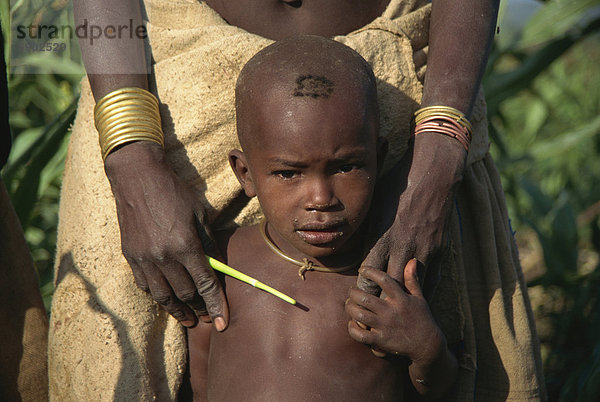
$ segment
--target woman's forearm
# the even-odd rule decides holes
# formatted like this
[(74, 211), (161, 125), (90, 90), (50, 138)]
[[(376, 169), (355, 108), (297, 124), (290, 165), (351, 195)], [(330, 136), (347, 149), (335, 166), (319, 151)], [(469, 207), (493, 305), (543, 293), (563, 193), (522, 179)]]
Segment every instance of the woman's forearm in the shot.
[(133, 86), (148, 89), (147, 73), (148, 69), (145, 56), (144, 41), (146, 31), (142, 24), (140, 0), (73, 0), (75, 26), (86, 24), (91, 35), (79, 39), (82, 55), (94, 97), (97, 100), (112, 91), (120, 88)]
[(496, 25), (499, 0), (433, 0), (430, 28), (428, 63), (422, 102), (422, 106), (439, 105), (451, 106), (470, 116), (473, 105), (487, 61), (488, 53), (493, 37)]

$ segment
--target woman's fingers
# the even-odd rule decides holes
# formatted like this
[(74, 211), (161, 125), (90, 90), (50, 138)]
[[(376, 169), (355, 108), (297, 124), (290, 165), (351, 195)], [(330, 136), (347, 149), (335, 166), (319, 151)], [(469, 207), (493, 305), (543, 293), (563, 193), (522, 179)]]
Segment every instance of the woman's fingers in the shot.
[(411, 248), (407, 248), (402, 250), (396, 250), (390, 257), (386, 273), (398, 283), (402, 286), (404, 285), (404, 270), (406, 263), (410, 260), (414, 253)]
[(357, 287), (363, 291), (373, 295), (379, 294), (380, 290), (378, 286), (373, 281), (366, 278), (361, 274), (362, 269), (372, 269), (385, 271), (387, 268), (387, 245), (384, 239), (379, 239), (372, 247), (362, 263), (357, 280)]
[(135, 282), (139, 289), (140, 289), (145, 292), (150, 292), (149, 286), (144, 271), (138, 264), (134, 262), (128, 261), (129, 264), (132, 270)]
[(406, 265), (404, 271), (404, 285), (407, 292), (411, 295), (418, 296), (423, 296), (422, 291), (420, 283), (418, 278), (417, 265), (417, 259), (411, 259)]
[(219, 280), (216, 274), (204, 256), (197, 253), (191, 253), (181, 257), (180, 261), (184, 264), (192, 279), (199, 294), (202, 298), (206, 306), (206, 309), (217, 330), (222, 331), (226, 329), (229, 319), (229, 312), (226, 297)]
[(378, 285), (387, 296), (388, 297), (401, 297), (404, 292), (403, 291), (399, 283), (396, 281), (385, 272), (370, 268), (364, 268), (364, 267), (359, 270), (359, 272), (362, 276)]
[(200, 314), (206, 314), (206, 307), (196, 288), (194, 281), (184, 266), (180, 263), (176, 261), (171, 260), (169, 261), (162, 261), (159, 268), (170, 285), (174, 293), (178, 300), (184, 303)]
[(167, 312), (187, 327), (192, 327), (197, 323), (197, 319), (194, 313), (188, 306), (178, 299), (168, 282), (159, 269), (151, 263), (145, 263), (143, 268), (145, 273), (150, 293), (155, 301), (164, 307)]

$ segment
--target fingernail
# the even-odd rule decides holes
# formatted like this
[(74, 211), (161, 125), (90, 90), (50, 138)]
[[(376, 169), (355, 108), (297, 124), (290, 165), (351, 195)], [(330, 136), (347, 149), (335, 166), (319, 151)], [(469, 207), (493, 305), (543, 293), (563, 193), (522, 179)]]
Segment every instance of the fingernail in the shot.
[(221, 332), (225, 330), (226, 326), (225, 320), (221, 317), (217, 317), (214, 321), (215, 329), (216, 327), (217, 331)]
[(195, 320), (183, 320), (185, 321), (180, 321), (180, 322), (184, 327), (189, 328), (194, 327), (196, 323)]
[(200, 320), (205, 323), (211, 323), (211, 319), (209, 315), (199, 315)]
[(377, 357), (383, 358), (388, 354), (384, 351), (383, 351), (376, 347), (371, 347), (371, 350), (373, 354)]

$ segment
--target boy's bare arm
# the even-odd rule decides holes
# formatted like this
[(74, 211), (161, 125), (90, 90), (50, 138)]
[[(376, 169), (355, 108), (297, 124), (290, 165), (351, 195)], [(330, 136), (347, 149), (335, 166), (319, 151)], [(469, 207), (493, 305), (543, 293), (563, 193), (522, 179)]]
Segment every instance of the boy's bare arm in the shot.
[[(155, 300), (164, 306), (169, 313), (186, 325), (192, 325), (198, 320), (191, 308), (202, 311), (204, 304), (198, 294), (204, 299), (209, 314), (219, 330), (227, 326), (228, 314), (226, 300), (216, 277), (204, 258), (202, 245), (196, 230), (197, 220), (202, 219), (203, 211), (192, 190), (177, 177), (167, 163), (162, 148), (156, 144), (144, 142), (134, 142), (125, 145), (110, 154), (105, 161), (105, 170), (115, 196), (120, 227), (123, 253), (131, 266), (137, 285), (142, 289), (150, 292)], [(124, 87), (148, 88), (147, 69), (144, 48), (145, 31), (141, 28), (142, 24), (139, 0), (74, 0), (75, 23), (98, 26), (104, 32), (109, 29), (109, 35), (103, 35), (91, 42), (88, 37), (79, 39), (83, 57), (95, 100), (99, 99), (111, 91)]]
[[(383, 299), (376, 297), (355, 288), (351, 290), (346, 306), (346, 310), (351, 319), (348, 324), (349, 335), (357, 341), (394, 355), (404, 356), (409, 359), (409, 373), (412, 384), (418, 394), (428, 399), (436, 399), (444, 395), (453, 383), (457, 373), (457, 361), (448, 349), (444, 335), (432, 317), (428, 304), (423, 296), (417, 276), (417, 261), (413, 259), (404, 268), (404, 290), (398, 282), (385, 272), (370, 268), (361, 269), (361, 274), (381, 287), (384, 293)], [(358, 325), (357, 321), (365, 325), (369, 330)]]
[(208, 384), (208, 363), (210, 343), (210, 335), (212, 331), (212, 326), (206, 323), (201, 322), (195, 327), (187, 330), (188, 342), (189, 363), (190, 383), (193, 394), (194, 401), (203, 401), (207, 400)]

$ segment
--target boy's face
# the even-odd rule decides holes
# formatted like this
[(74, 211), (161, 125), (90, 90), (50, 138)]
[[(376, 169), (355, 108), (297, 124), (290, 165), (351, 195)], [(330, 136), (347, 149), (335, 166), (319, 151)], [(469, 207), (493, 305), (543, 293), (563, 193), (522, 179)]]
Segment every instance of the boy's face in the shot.
[(308, 99), (304, 97), (269, 97), (258, 104), (251, 118), (251, 130), (246, 135), (244, 154), (234, 151), (230, 154), (230, 161), (248, 196), (257, 195), (263, 211), (269, 223), (269, 230), (272, 237), (285, 250), (290, 248), (281, 243), (281, 239), (303, 254), (318, 258), (349, 250), (353, 245), (356, 233), (368, 212), (377, 175), (379, 150), (378, 131), (377, 112), (366, 113), (367, 106), (350, 93), (345, 96), (333, 96), (326, 99)]

